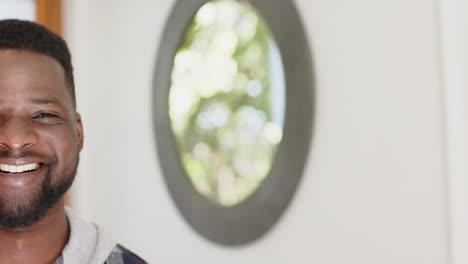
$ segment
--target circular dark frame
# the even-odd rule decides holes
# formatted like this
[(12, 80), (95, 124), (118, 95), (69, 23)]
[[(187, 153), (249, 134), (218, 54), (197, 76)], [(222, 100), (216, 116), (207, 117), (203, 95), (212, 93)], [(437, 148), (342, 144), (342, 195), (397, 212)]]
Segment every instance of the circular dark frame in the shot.
[(285, 72), (286, 90), (286, 109), (283, 133), (283, 139), (279, 145), (269, 174), (255, 192), (243, 202), (231, 207), (223, 207), (199, 194), (186, 174), (181, 162), (169, 116), (169, 93), (174, 57), (183, 40), (186, 29), (201, 6), (210, 0), (177, 0), (168, 19), (161, 41), (154, 75), (153, 92), (154, 116), (155, 133), (159, 158), (165, 181), (171, 196), (180, 212), (187, 221), (196, 231), (209, 240), (224, 245), (241, 245), (254, 241), (266, 233), (278, 220), (284, 212), (293, 196), (302, 175), (306, 161), (311, 138), (314, 108), (313, 97), (313, 72), (309, 47), (306, 35), (298, 13), (292, 0), (248, 0), (264, 18), (271, 30), (280, 49)]

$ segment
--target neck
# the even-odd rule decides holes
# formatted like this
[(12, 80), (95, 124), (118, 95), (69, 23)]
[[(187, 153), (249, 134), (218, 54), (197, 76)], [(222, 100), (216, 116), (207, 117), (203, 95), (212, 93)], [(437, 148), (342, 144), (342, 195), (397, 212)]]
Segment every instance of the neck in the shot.
[(53, 263), (56, 259), (60, 255), (68, 240), (69, 234), (69, 226), (66, 218), (63, 199), (55, 204), (40, 221), (27, 228), (19, 230), (8, 230), (0, 228), (0, 260), (4, 263)]

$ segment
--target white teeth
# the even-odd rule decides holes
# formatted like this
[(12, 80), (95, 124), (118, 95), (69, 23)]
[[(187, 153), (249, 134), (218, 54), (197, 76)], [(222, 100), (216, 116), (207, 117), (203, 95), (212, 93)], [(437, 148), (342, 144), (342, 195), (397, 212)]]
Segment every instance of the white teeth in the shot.
[(19, 166), (4, 164), (0, 164), (0, 170), (1, 172), (14, 173), (18, 173), (35, 170), (39, 168), (41, 166), (37, 163), (31, 163), (33, 164), (28, 164)]

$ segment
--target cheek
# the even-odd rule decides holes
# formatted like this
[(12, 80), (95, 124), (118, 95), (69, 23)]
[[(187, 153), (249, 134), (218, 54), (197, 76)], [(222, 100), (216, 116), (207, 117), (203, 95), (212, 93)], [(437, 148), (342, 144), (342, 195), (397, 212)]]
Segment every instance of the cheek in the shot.
[(79, 142), (77, 134), (75, 130), (67, 126), (57, 125), (53, 126), (50, 126), (46, 129), (42, 129), (38, 130), (39, 145), (51, 152), (56, 156), (58, 160), (66, 160), (70, 158), (74, 158), (74, 154), (79, 151)]

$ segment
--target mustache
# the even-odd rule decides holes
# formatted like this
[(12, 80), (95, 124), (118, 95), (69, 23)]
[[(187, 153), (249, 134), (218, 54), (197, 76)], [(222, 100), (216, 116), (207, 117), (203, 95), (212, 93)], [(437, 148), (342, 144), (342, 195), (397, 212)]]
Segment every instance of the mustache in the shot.
[(26, 158), (41, 158), (39, 159), (47, 158), (47, 160), (53, 160), (53, 157), (52, 159), (47, 155), (40, 153), (36, 151), (28, 150), (8, 151), (4, 150), (0, 150), (0, 158), (9, 158), (13, 159)]

